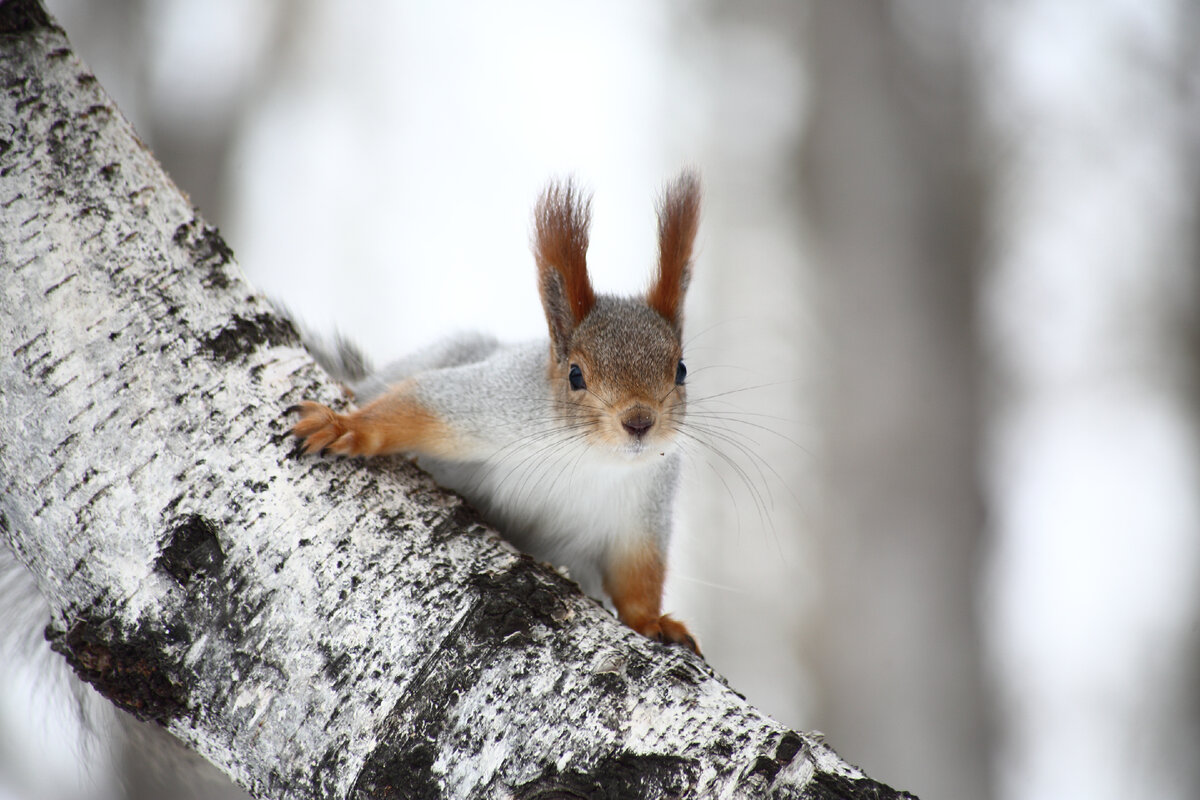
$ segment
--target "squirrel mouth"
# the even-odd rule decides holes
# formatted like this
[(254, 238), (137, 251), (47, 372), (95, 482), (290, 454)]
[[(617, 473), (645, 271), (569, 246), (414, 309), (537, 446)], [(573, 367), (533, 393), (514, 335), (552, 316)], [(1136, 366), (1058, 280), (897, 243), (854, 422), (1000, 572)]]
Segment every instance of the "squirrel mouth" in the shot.
[(663, 457), (669, 454), (673, 448), (669, 437), (654, 437), (652, 441), (645, 437), (638, 437), (630, 436), (623, 444), (616, 448), (618, 454), (632, 460), (638, 460)]

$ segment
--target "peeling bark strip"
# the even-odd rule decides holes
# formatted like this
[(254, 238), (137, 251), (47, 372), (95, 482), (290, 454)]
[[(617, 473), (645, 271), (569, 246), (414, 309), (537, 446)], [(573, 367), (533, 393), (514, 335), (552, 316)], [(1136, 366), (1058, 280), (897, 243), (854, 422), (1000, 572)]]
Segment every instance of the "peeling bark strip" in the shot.
[(403, 462), (354, 463), (292, 457), (280, 410), (307, 396), (337, 403), (339, 396), (299, 345), (295, 330), (246, 285), (220, 236), (197, 217), (36, 4), (11, 0), (0, 7), (0, 367), (0, 533), (36, 575), (55, 612), (48, 636), (83, 678), (142, 719), (155, 720), (258, 796), (298, 798), (899, 797), (839, 760), (817, 737), (790, 731), (751, 707), (690, 652), (660, 646), (629, 631), (565, 580), (505, 546), (468, 510)]

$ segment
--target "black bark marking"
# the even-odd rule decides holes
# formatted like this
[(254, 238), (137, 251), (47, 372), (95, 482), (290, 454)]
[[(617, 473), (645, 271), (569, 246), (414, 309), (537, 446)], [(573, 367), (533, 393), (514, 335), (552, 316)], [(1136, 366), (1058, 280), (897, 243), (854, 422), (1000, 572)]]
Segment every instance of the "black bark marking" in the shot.
[[(502, 647), (540, 646), (530, 644), (530, 635), (537, 626), (557, 626), (564, 617), (563, 602), (557, 598), (567, 581), (543, 570), (525, 555), (515, 560), (510, 569), (499, 574), (477, 576), (471, 586), (477, 591), (472, 606), (454, 630), (445, 632), (441, 645), (430, 654), (420, 672), (413, 677), (408, 695), (393, 708), (384, 724), (378, 745), (365, 761), (349, 797), (431, 800), (445, 796), (438, 777), (432, 770), (443, 737), (451, 733), (458, 700), (475, 685), (491, 660), (486, 654)], [(472, 517), (458, 518), (453, 527)]]
[(750, 778), (759, 776), (769, 783), (773, 781), (781, 769), (791, 763), (803, 747), (803, 741), (797, 733), (789, 731), (782, 736), (776, 746), (774, 756), (760, 755), (744, 776)]
[(373, 752), (355, 784), (350, 797), (377, 800), (440, 800), (444, 796), (432, 768), (437, 756), (437, 751), (433, 741), (425, 742), (409, 742), (407, 747), (379, 747)]
[(346, 753), (344, 744), (339, 742), (332, 745), (312, 768), (311, 779), (314, 797), (332, 797), (335, 783), (327, 776), (335, 776), (345, 767)]
[(628, 685), (626, 680), (622, 675), (615, 672), (599, 672), (592, 675), (590, 679), (592, 686), (608, 695), (617, 696), (625, 696), (628, 692)]
[(481, 515), (463, 502), (457, 505), (448, 515), (441, 516), (441, 520), (431, 517), (424, 520), (430, 529), (430, 534), (434, 542), (439, 545), (443, 545), (458, 536), (477, 534), (487, 526)]
[(318, 642), (316, 646), (321, 654), (324, 661), (322, 669), (327, 678), (339, 688), (354, 676), (353, 664), (350, 654), (345, 652), (335, 652), (326, 642)]
[(76, 115), (82, 119), (87, 119), (99, 115), (112, 115), (113, 111), (112, 107), (108, 104), (104, 103), (98, 103), (90, 106), (84, 111)]
[(207, 274), (201, 279), (205, 287), (219, 290), (228, 289), (232, 283), (224, 268), (234, 257), (233, 251), (223, 239), (215, 227), (204, 223), (199, 217), (194, 217), (188, 222), (177, 227), (172, 241), (178, 246), (190, 251), (193, 261), (196, 265), (207, 269)]
[(164, 724), (185, 714), (187, 707), (174, 664), (164, 656), (165, 636), (156, 636), (144, 630), (116, 631), (109, 619), (87, 615), (65, 632), (47, 629), (46, 636), (53, 650), (63, 655), (80, 677), (117, 705), (140, 719)]
[(781, 767), (781, 765), (773, 759), (765, 756), (758, 756), (744, 777), (748, 779), (756, 776), (760, 776), (769, 783), (774, 780)]
[(73, 445), (78, 439), (78, 433), (73, 432), (70, 433), (51, 450), (49, 454), (52, 457), (57, 456), (58, 453)]
[[(449, 723), (448, 719), (454, 704), (466, 688), (477, 680), (477, 672), (482, 670), (482, 659), (464, 657), (465, 645), (445, 653), (444, 657), (456, 661), (456, 668), (443, 673), (449, 676), (445, 682), (433, 683), (424, 680), (432, 672), (427, 669), (425, 675), (419, 676), (409, 697), (397, 704), (384, 722), (380, 742), (367, 758), (355, 781), (350, 797), (377, 800), (437, 800), (444, 796), (439, 781), (432, 770), (438, 751), (438, 742)], [(440, 647), (427, 666), (444, 653)], [(454, 641), (448, 636), (445, 643)]]
[(23, 34), (39, 28), (56, 28), (48, 14), (37, 0), (10, 0), (0, 4), (0, 35)]
[(806, 789), (802, 800), (919, 800), (916, 796), (909, 793), (896, 790), (887, 785), (868, 778), (856, 779), (835, 773), (817, 772), (814, 776), (812, 784)]
[(45, 290), (43, 294), (44, 297), (48, 297), (53, 293), (70, 281), (75, 279), (78, 275), (78, 273), (71, 273)]
[(691, 686), (699, 686), (705, 681), (715, 676), (714, 674), (705, 672), (693, 663), (680, 661), (681, 662), (671, 667), (666, 673), (666, 675), (681, 683)]
[[(36, 379), (40, 382), (46, 382), (47, 378), (60, 366), (69, 358), (69, 355), (64, 355), (45, 366), (38, 372)], [(26, 371), (27, 376), (31, 372), (31, 368), (39, 362), (34, 361)]]
[(46, 336), (46, 332), (42, 331), (29, 340), (19, 346), (12, 351), (12, 357), (17, 358), (24, 357), (25, 353), (35, 344)]
[(278, 346), (297, 346), (300, 341), (298, 333), (292, 323), (286, 319), (270, 313), (259, 313), (250, 318), (235, 315), (231, 323), (201, 340), (201, 350), (213, 360), (231, 362), (247, 356), (263, 344)]
[(190, 514), (174, 521), (168, 533), (168, 543), (162, 550), (156, 562), (156, 567), (170, 575), (182, 586), (186, 587), (197, 577), (213, 576), (219, 573), (225, 561), (225, 556), (217, 536), (218, 527), (212, 522), (199, 514)]
[(563, 592), (578, 593), (577, 587), (557, 574), (540, 568), (531, 557), (521, 554), (509, 569), (499, 574), (474, 576), (471, 581), (472, 586), (481, 590), (472, 620), (474, 637), (480, 641), (503, 645), (526, 639), (537, 626), (555, 627), (567, 616), (560, 597)]
[[(27, 107), (41, 102), (41, 95), (35, 92), (31, 95), (18, 100), (14, 109), (18, 112), (22, 111)], [(24, 85), (14, 80), (7, 85), (11, 86), (20, 85), (21, 89), (28, 88)]]
[(560, 773), (554, 765), (549, 765), (544, 775), (533, 781), (513, 788), (515, 800), (623, 800), (627, 798), (679, 798), (693, 795), (697, 776), (697, 767), (692, 760), (676, 756), (633, 753), (622, 751), (603, 758), (587, 771), (565, 770)]
[(775, 760), (782, 765), (786, 765), (790, 763), (801, 749), (803, 745), (803, 741), (797, 733), (790, 731), (782, 736), (776, 749)]

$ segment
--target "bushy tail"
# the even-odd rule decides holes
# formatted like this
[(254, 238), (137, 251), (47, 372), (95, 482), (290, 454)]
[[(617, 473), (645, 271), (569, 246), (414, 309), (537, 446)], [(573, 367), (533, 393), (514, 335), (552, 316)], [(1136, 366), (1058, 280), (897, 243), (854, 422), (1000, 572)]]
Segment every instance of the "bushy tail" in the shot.
[[(114, 796), (108, 789), (116, 751), (107, 737), (114, 720), (115, 710), (88, 686), (76, 678), (64, 659), (53, 653), (43, 633), (50, 622), (50, 607), (37, 589), (34, 577), (19, 561), (6, 544), (0, 542), (0, 608), (4, 609), (0, 633), (0, 685), (8, 697), (0, 706), (0, 737), (7, 745), (0, 748), (0, 784), (18, 796), (55, 797), (78, 800), (92, 796)], [(75, 759), (82, 766), (79, 774), (47, 774), (47, 767)], [(0, 795), (10, 796), (0, 788)]]
[(315, 360), (332, 376), (340, 382), (347, 385), (356, 384), (371, 374), (371, 368), (358, 346), (339, 333), (335, 333), (331, 342), (315, 335), (301, 327), (302, 341)]
[(322, 368), (338, 381), (348, 386), (361, 382), (371, 374), (372, 367), (357, 345), (339, 333), (335, 333), (331, 340), (314, 333), (312, 329), (305, 325), (283, 304), (272, 298), (271, 302), (277, 313), (289, 319), (300, 333), (302, 343)]

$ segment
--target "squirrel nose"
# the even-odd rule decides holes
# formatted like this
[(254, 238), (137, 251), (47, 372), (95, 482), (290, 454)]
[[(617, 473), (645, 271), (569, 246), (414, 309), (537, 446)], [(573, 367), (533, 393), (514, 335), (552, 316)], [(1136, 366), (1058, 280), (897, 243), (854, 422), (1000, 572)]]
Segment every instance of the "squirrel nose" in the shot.
[(652, 412), (644, 408), (635, 408), (622, 418), (622, 426), (629, 434), (637, 438), (642, 438), (646, 433), (654, 424), (654, 417)]

